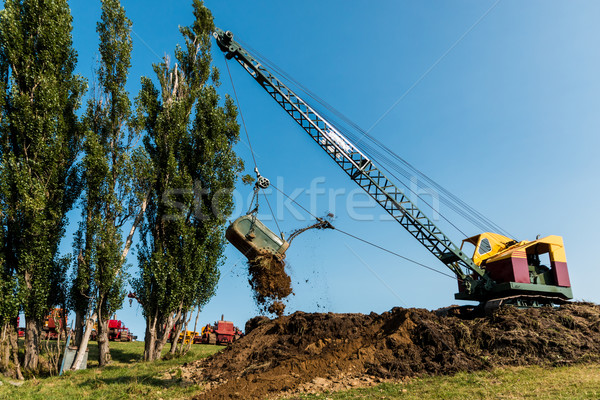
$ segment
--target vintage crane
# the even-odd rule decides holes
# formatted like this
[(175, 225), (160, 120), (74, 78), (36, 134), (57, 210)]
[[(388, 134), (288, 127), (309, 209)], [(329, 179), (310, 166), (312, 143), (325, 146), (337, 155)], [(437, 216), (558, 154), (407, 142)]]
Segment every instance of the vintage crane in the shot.
[[(476, 247), (472, 256), (467, 255), (462, 248), (454, 244), (378, 167), (374, 162), (352, 143), (330, 122), (325, 119), (306, 102), (284, 84), (237, 42), (233, 38), (233, 34), (217, 28), (213, 35), (227, 59), (235, 59), (310, 136), (333, 160), (343, 171), (397, 221), (420, 243), (453, 272), (458, 280), (459, 292), (455, 294), (455, 299), (477, 301), (481, 304), (499, 304), (505, 302), (521, 306), (531, 306), (558, 303), (573, 299), (562, 238), (554, 235), (532, 241), (518, 241), (496, 233), (485, 232), (464, 240), (462, 244), (469, 243)], [(541, 265), (539, 255), (548, 253), (550, 266)]]

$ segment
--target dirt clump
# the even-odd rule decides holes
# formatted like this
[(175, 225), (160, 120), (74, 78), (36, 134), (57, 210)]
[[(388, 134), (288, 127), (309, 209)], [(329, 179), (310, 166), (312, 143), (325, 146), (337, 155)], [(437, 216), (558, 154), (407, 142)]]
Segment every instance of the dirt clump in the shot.
[(588, 303), (570, 303), (558, 308), (546, 307), (534, 309), (500, 308), (489, 316), (471, 319), (463, 319), (453, 315), (441, 316), (429, 310), (396, 308), (382, 314), (324, 314), (299, 312), (271, 320), (260, 317), (248, 321), (245, 337), (208, 359), (199, 361), (186, 366), (193, 382), (205, 384), (206, 391), (197, 399), (242, 398), (246, 399), (273, 398), (324, 389), (338, 390), (356, 386), (366, 386), (389, 380), (395, 381), (422, 374), (443, 374), (484, 369), (496, 366), (539, 364), (548, 366), (600, 360), (600, 306)]
[(269, 313), (277, 315), (278, 317), (282, 316), (285, 310), (285, 304), (281, 301), (292, 293), (291, 280), (290, 276), (285, 272), (285, 261), (272, 254), (260, 255), (248, 261), (249, 282), (254, 294), (255, 301), (262, 313)]

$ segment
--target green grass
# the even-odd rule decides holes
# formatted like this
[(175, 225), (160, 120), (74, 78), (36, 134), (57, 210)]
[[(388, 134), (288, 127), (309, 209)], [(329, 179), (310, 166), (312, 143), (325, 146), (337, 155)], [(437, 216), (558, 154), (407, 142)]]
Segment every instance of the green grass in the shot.
[[(432, 400), (439, 399), (449, 400), (500, 399), (505, 400), (528, 399), (555, 400), (600, 400), (600, 364), (582, 364), (565, 367), (546, 368), (537, 366), (527, 367), (510, 367), (471, 373), (460, 373), (453, 376), (444, 376), (416, 378), (404, 383), (384, 383), (377, 386), (334, 393), (298, 396), (291, 398), (311, 400), (368, 399)], [(181, 358), (149, 363), (142, 362), (143, 342), (113, 343), (110, 348), (114, 363), (103, 369), (95, 368), (97, 353), (95, 342), (90, 345), (88, 370), (69, 372), (65, 376), (29, 380), (19, 387), (10, 385), (7, 378), (0, 378), (4, 382), (0, 389), (0, 399), (41, 399), (45, 400), (60, 399), (144, 399), (150, 400), (187, 399), (203, 391), (201, 386), (190, 384), (177, 373), (178, 366), (212, 354), (223, 348), (216, 346), (194, 345), (189, 354)], [(175, 372), (172, 377), (167, 371)]]
[(417, 378), (403, 384), (384, 383), (371, 388), (355, 389), (341, 392), (302, 396), (298, 399), (322, 400), (359, 399), (446, 400), (468, 400), (499, 399), (506, 400), (529, 399), (552, 400), (600, 400), (600, 364), (588, 364), (565, 367), (514, 367), (468, 373), (460, 373), (453, 376), (441, 376)]
[[(7, 378), (0, 378), (4, 383), (0, 388), (0, 399), (38, 399), (42, 400), (61, 399), (122, 399), (141, 398), (149, 400), (168, 399), (181, 399), (188, 398), (202, 390), (196, 385), (192, 385), (176, 377), (172, 379), (166, 372), (175, 368), (186, 362), (190, 362), (210, 355), (220, 350), (222, 346), (200, 345), (193, 345), (190, 352), (184, 357), (150, 363), (142, 362), (144, 342), (131, 342), (127, 343), (111, 342), (110, 344), (113, 361), (111, 365), (102, 369), (97, 368), (97, 347), (95, 341), (89, 345), (89, 356), (88, 369), (72, 372), (68, 372), (62, 376), (28, 380), (18, 387), (9, 384)], [(163, 354), (168, 352), (170, 345), (166, 345)]]

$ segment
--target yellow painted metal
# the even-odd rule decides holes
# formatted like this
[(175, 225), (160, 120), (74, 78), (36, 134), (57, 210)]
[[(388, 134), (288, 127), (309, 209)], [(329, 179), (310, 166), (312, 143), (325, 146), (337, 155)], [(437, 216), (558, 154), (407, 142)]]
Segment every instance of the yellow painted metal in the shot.
[(188, 344), (191, 340), (192, 342), (196, 336), (199, 336), (199, 333), (195, 331), (186, 330), (185, 332), (180, 332), (179, 339), (180, 343), (182, 341), (184, 341), (184, 344)]
[[(493, 233), (486, 232), (463, 240), (463, 247), (465, 243), (473, 244), (475, 248), (472, 258), (475, 264), (481, 266), (484, 261), (491, 262), (497, 261), (509, 258), (527, 258), (527, 255), (549, 253), (551, 260), (557, 262), (566, 262), (566, 258), (562, 236), (552, 235), (533, 241), (525, 241), (517, 242), (505, 236)], [(487, 251), (487, 247), (481, 244), (486, 238), (490, 246), (489, 252), (481, 249), (485, 248)]]

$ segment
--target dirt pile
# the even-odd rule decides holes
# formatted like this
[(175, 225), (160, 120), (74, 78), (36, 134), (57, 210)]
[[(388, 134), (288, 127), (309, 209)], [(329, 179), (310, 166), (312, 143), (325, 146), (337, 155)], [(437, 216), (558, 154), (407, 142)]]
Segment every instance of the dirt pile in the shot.
[(291, 283), (291, 279), (285, 270), (285, 262), (274, 255), (270, 254), (265, 254), (248, 261), (249, 282), (254, 294), (255, 301), (261, 312), (274, 314), (280, 317), (284, 314), (285, 304), (281, 301), (292, 293)]
[(570, 303), (558, 309), (549, 307), (523, 310), (510, 307), (500, 308), (492, 316), (467, 320), (452, 316), (440, 316), (428, 310), (395, 308), (383, 314), (310, 314), (299, 312), (272, 320), (260, 316), (247, 322), (246, 337), (211, 358), (186, 366), (186, 372), (196, 382), (206, 382), (207, 391), (199, 399), (238, 398), (260, 398), (330, 388), (336, 389), (374, 384), (387, 379), (400, 379), (420, 374), (444, 374), (488, 368), (495, 366), (536, 364), (555, 365), (600, 360), (600, 306), (587, 303)]

